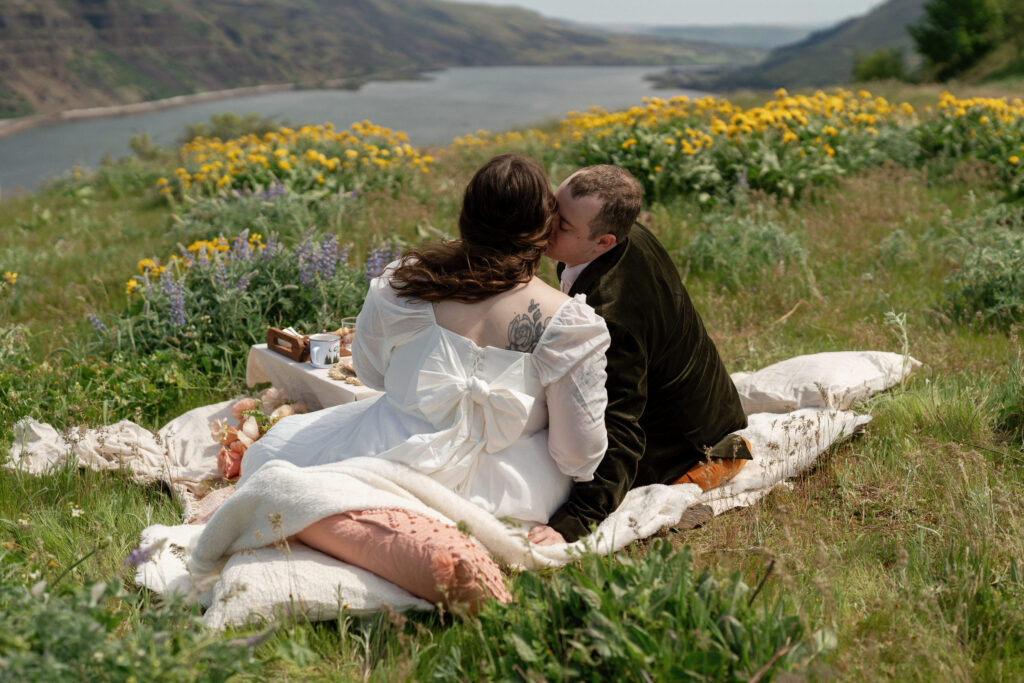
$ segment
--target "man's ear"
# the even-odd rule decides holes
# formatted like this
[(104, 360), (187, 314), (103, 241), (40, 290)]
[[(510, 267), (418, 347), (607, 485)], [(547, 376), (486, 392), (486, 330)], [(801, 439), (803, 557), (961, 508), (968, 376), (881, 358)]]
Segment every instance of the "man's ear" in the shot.
[(617, 242), (615, 235), (611, 233), (606, 233), (599, 237), (596, 242), (599, 249), (602, 254), (614, 247)]

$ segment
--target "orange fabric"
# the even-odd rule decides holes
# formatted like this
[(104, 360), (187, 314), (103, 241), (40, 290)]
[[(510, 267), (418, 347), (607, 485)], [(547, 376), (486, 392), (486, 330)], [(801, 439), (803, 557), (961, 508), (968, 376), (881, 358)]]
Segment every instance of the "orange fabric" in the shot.
[(368, 570), (426, 600), (448, 606), (459, 604), (475, 614), (481, 602), (491, 597), (503, 602), (511, 602), (511, 596), (505, 585), (498, 567), (486, 552), (455, 528), (419, 514), (397, 509), (376, 509), (347, 512), (323, 519), (297, 534), (298, 539), (307, 545), (355, 566)]
[[(698, 485), (704, 491), (708, 491), (725, 483), (735, 476), (749, 460), (743, 459), (711, 458), (710, 460), (699, 463), (674, 482), (672, 484), (683, 484), (690, 483)], [(744, 438), (748, 451), (752, 451), (749, 442)]]

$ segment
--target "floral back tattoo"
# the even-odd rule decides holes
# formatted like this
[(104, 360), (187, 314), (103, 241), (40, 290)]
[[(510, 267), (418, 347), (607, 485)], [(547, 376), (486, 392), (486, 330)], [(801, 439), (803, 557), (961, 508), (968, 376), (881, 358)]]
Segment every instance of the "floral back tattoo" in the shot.
[(527, 312), (516, 315), (510, 323), (508, 329), (508, 350), (532, 353), (551, 319), (551, 315), (543, 319), (539, 304), (531, 299)]

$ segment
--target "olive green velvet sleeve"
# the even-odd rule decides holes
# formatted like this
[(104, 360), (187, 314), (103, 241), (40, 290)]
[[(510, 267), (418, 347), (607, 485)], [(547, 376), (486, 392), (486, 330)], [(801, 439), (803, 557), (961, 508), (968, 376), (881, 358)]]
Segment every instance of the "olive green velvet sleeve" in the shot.
[(611, 345), (607, 353), (607, 381), (608, 405), (605, 414), (605, 424), (608, 434), (608, 448), (591, 481), (574, 483), (566, 502), (553, 514), (548, 524), (560, 533), (569, 543), (589, 533), (591, 526), (598, 524), (616, 509), (635, 481), (638, 464), (645, 450), (645, 434), (639, 423), (647, 402), (648, 362), (645, 347), (624, 327), (608, 321)]

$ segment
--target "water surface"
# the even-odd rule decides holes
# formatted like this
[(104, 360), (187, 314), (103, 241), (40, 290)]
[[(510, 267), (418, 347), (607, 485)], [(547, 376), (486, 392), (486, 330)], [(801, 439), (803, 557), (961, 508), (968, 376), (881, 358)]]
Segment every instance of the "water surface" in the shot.
[(642, 77), (661, 67), (465, 67), (430, 73), (424, 81), (371, 82), (359, 90), (313, 90), (276, 92), (193, 104), (159, 111), (97, 119), (59, 123), (0, 138), (0, 197), (7, 196), (18, 186), (30, 189), (76, 165), (96, 167), (105, 156), (116, 158), (131, 155), (130, 137), (147, 132), (156, 144), (173, 145), (189, 123), (208, 121), (211, 115), (224, 112), (254, 113), (295, 124), (332, 122), (339, 128), (363, 119), (408, 133), (414, 146), (448, 145), (453, 138), (482, 129), (497, 132), (561, 118), (567, 112), (597, 105), (612, 109), (640, 104), (644, 96), (667, 97), (693, 91), (656, 89)]

